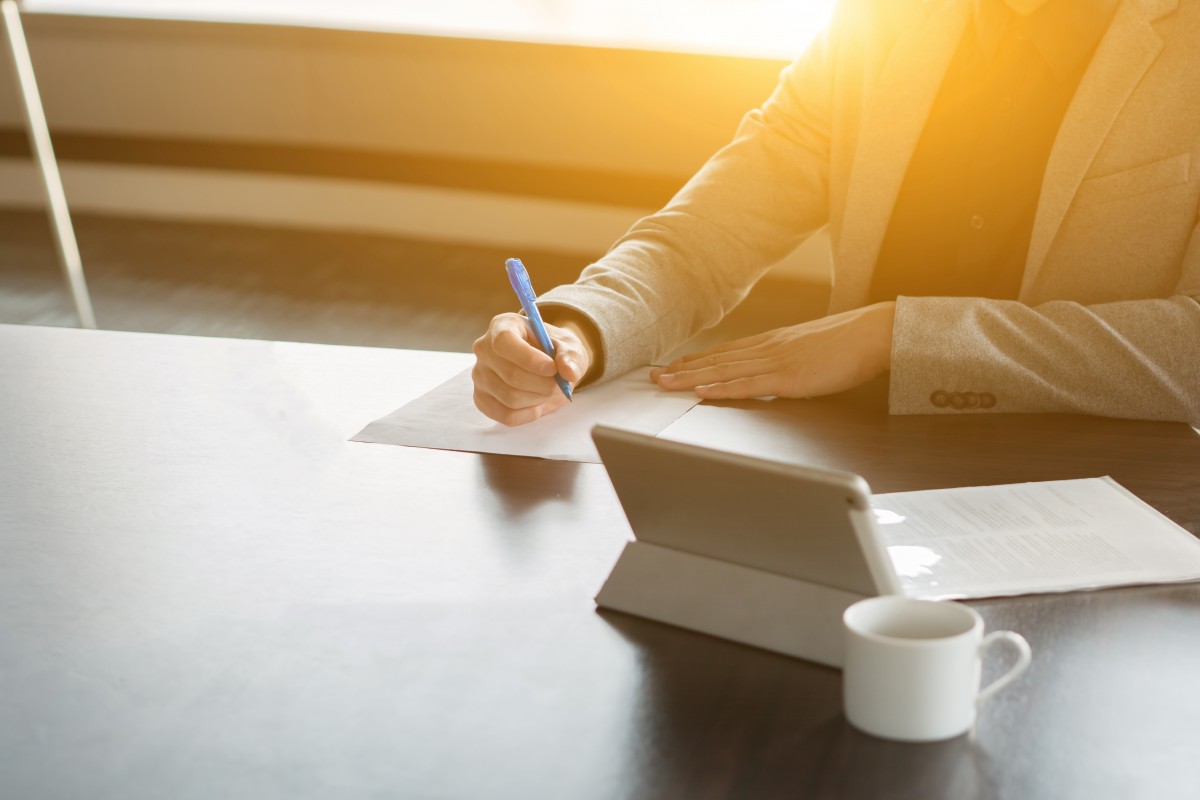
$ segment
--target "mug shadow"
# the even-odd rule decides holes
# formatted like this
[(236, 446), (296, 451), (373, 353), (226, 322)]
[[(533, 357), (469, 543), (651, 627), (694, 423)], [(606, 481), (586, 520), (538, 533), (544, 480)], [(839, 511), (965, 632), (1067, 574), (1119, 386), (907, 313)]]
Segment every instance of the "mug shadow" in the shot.
[(655, 753), (655, 770), (668, 785), (691, 787), (699, 795), (716, 784), (727, 788), (723, 797), (776, 796), (786, 786), (790, 796), (907, 797), (987, 797), (996, 794), (993, 761), (971, 733), (941, 742), (917, 744), (888, 741), (860, 732), (843, 715), (840, 670), (699, 634), (619, 612), (597, 609), (598, 615), (636, 651), (639, 668), (638, 695), (629, 723), (630, 759)]

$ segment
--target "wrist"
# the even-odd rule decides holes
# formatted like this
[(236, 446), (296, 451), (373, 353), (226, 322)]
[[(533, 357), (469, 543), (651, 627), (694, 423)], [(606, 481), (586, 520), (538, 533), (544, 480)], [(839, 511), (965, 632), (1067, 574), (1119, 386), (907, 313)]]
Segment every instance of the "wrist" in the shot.
[(574, 318), (555, 318), (549, 323), (567, 331), (577, 338), (584, 353), (585, 362), (583, 374), (576, 385), (581, 385), (595, 379), (599, 372), (599, 361), (600, 347), (596, 333), (591, 325), (580, 321)]

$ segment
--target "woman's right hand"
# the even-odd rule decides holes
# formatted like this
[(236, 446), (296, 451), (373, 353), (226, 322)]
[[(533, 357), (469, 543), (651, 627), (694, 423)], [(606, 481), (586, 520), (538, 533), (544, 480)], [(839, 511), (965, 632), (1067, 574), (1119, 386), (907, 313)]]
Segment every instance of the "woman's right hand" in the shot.
[(554, 378), (557, 372), (573, 387), (586, 375), (592, 360), (584, 335), (575, 324), (545, 326), (555, 346), (555, 358), (551, 359), (539, 346), (526, 318), (516, 313), (504, 313), (493, 318), (486, 333), (474, 342), (473, 351), (477, 360), (472, 372), (475, 405), (485, 416), (509, 426), (526, 424), (554, 411), (568, 402)]

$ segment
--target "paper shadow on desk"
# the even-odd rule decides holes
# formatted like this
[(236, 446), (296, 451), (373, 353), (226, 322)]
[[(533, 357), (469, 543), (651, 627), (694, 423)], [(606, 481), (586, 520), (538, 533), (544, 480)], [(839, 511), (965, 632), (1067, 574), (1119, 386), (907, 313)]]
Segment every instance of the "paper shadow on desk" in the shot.
[(581, 467), (580, 462), (559, 462), (527, 457), (486, 454), (480, 454), (478, 461), (482, 481), (502, 504), (505, 516), (511, 519), (519, 519), (548, 502), (565, 502), (572, 499)]

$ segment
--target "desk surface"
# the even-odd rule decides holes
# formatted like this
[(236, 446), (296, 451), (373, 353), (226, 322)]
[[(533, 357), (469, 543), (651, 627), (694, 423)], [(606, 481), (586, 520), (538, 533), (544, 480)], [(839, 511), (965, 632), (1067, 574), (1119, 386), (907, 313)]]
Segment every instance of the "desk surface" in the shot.
[[(1030, 673), (984, 709), (976, 735), (934, 745), (889, 744), (852, 731), (840, 713), (840, 672), (621, 615), (595, 612), (592, 599), (629, 533), (602, 466), (347, 443), (360, 426), (436, 385), (471, 361), (463, 355), (0, 326), (0, 754), (0, 797), (248, 797), (587, 798), (660, 797), (1119, 798), (1200, 797), (1200, 685), (1200, 586), (1149, 587), (973, 603), (990, 625), (1023, 631), (1036, 653)], [(877, 491), (1110, 474), (1194, 533), (1200, 533), (1200, 438), (1187, 426), (1067, 417), (889, 417), (866, 396), (837, 401), (742, 404), (707, 410), (726, 419), (711, 443), (861, 471)]]

